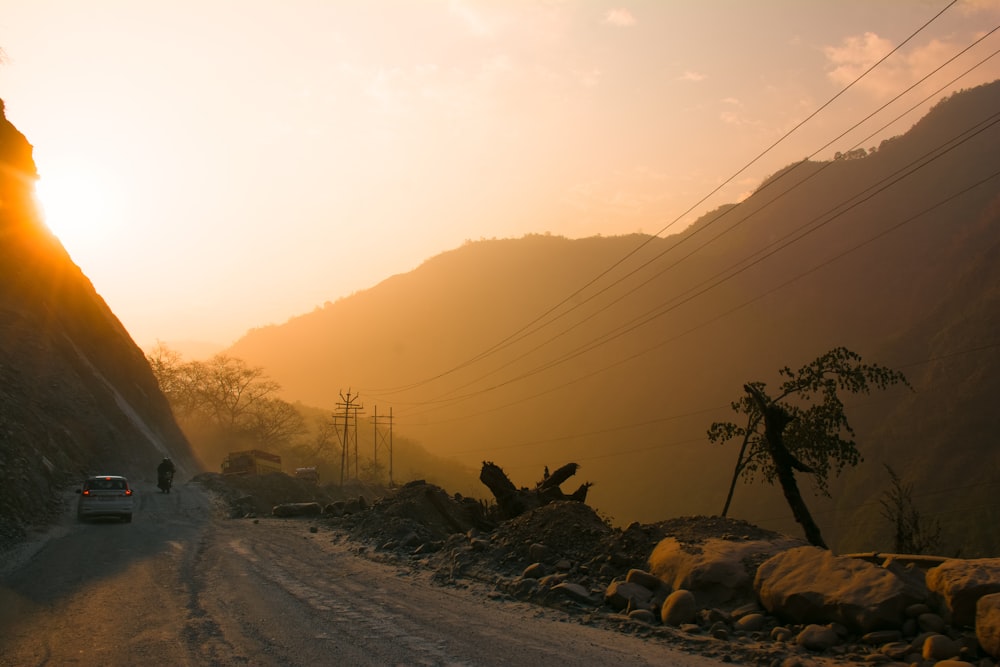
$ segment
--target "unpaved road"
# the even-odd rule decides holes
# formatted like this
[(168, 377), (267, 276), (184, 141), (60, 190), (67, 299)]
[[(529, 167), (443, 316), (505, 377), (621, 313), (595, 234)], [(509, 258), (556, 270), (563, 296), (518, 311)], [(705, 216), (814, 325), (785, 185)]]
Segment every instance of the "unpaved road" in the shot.
[(195, 485), (180, 485), (170, 494), (160, 494), (150, 482), (138, 481), (135, 521), (77, 523), (71, 510), (58, 528), (35, 540), (0, 564), (0, 665), (486, 665), (715, 665), (721, 662), (680, 652), (665, 644), (567, 621), (557, 612), (522, 603), (491, 599), (478, 592), (433, 586), (424, 573), (374, 562), (358, 555), (355, 546), (323, 527), (313, 534), (307, 521), (291, 519), (231, 520), (222, 519), (207, 494)]

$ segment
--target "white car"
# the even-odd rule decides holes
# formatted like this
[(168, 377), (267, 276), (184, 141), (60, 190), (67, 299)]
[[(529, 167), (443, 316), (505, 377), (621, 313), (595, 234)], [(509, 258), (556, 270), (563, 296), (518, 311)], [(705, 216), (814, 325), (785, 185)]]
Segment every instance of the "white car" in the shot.
[(131, 523), (134, 503), (133, 492), (126, 477), (115, 475), (101, 475), (87, 478), (76, 492), (80, 495), (77, 511), (78, 519), (82, 521), (93, 517), (116, 517)]

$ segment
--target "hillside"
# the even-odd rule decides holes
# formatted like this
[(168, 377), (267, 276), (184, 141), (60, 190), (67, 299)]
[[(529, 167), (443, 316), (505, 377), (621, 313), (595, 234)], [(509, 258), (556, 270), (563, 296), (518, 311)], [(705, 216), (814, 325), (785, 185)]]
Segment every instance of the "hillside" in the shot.
[[(993, 116), (1000, 103), (1000, 81), (946, 98), (910, 130), (862, 158), (792, 165), (767, 181), (742, 205), (721, 208), (675, 236), (572, 239), (544, 236), (470, 243), (432, 258), (413, 271), (279, 325), (251, 331), (227, 352), (266, 369), (291, 399), (331, 409), (341, 390), (360, 391), (367, 408), (394, 409), (396, 430), (475, 469), (482, 460), (496, 460), (518, 485), (531, 486), (545, 467), (575, 461), (583, 465), (578, 478), (595, 482), (589, 502), (619, 523), (719, 512), (736, 454), (736, 445), (710, 446), (704, 432), (713, 421), (732, 418), (728, 406), (748, 380), (778, 383), (778, 368), (801, 366), (834, 346), (847, 346), (868, 360), (905, 371), (914, 387), (851, 399), (846, 406), (866, 461), (837, 480), (832, 502), (806, 495), (828, 542), (840, 551), (889, 548), (877, 501), (887, 482), (885, 463), (916, 487), (917, 505), (944, 524), (947, 549), (1000, 554), (995, 496), (1000, 484), (1000, 453), (991, 444), (999, 422), (991, 399), (1000, 388), (1000, 356), (996, 344), (1000, 186), (995, 176), (1000, 135)], [(796, 531), (776, 488), (740, 486), (730, 515), (781, 530)]]
[(29, 526), (43, 523), (61, 508), (62, 489), (86, 475), (103, 472), (142, 477), (154, 476), (158, 460), (169, 452), (188, 475), (195, 472), (187, 442), (176, 425), (143, 354), (91, 284), (38, 217), (33, 200), (35, 169), (31, 145), (4, 117), (0, 119), (0, 445), (0, 546), (24, 536)]

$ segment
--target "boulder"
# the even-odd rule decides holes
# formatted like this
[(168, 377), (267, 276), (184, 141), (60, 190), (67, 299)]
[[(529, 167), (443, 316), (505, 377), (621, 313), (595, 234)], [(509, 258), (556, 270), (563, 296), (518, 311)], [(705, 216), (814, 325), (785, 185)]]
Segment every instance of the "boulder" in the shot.
[(933, 634), (925, 639), (922, 648), (921, 654), (924, 659), (937, 661), (955, 658), (959, 655), (961, 646), (956, 641), (945, 635), (937, 634)]
[(946, 620), (957, 626), (973, 626), (975, 622), (976, 603), (983, 596), (1000, 592), (1000, 558), (987, 558), (983, 559), (951, 559), (927, 571), (926, 580), (928, 589), (942, 598), (945, 607), (944, 614)]
[(821, 652), (831, 648), (839, 643), (839, 638), (835, 630), (830, 627), (816, 624), (809, 624), (800, 632), (796, 638), (796, 643), (808, 650)]
[(688, 590), (676, 590), (667, 597), (661, 608), (661, 620), (663, 624), (678, 627), (684, 624), (693, 622), (697, 614), (697, 604), (694, 595)]
[(919, 600), (914, 599), (912, 587), (889, 571), (865, 561), (848, 557), (838, 557), (826, 550), (810, 546), (789, 549), (769, 559), (758, 568), (754, 586), (762, 605), (771, 613), (796, 623), (839, 623), (851, 630), (863, 634), (882, 629), (898, 629), (902, 625), (905, 609)]
[(666, 588), (666, 583), (651, 573), (641, 570), (632, 568), (628, 571), (626, 577), (626, 582), (637, 584), (646, 588), (651, 591), (655, 592)]
[(982, 650), (996, 659), (1000, 660), (1000, 594), (995, 593), (981, 597), (977, 602), (976, 613), (976, 636)]
[(674, 590), (683, 589), (691, 591), (701, 606), (714, 606), (722, 603), (753, 598), (753, 571), (748, 568), (748, 563), (761, 562), (780, 552), (805, 544), (801, 540), (790, 538), (779, 538), (767, 540), (729, 540), (717, 538), (708, 538), (694, 546), (669, 536), (658, 543), (649, 559), (651, 573), (663, 581)]
[(608, 586), (604, 595), (604, 600), (607, 605), (616, 611), (620, 611), (627, 608), (634, 609), (650, 608), (653, 592), (647, 588), (636, 583), (624, 581), (613, 581)]

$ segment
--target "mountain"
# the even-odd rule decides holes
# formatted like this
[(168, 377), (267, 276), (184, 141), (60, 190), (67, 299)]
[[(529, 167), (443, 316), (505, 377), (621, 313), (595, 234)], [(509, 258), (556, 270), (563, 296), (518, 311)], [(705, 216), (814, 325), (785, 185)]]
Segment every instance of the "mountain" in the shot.
[[(884, 142), (874, 151), (848, 151), (840, 160), (797, 163), (770, 177), (748, 200), (713, 211), (679, 234), (662, 238), (639, 235), (571, 240), (543, 235), (468, 243), (366, 290), (281, 324), (251, 331), (227, 352), (265, 370), (284, 387), (285, 398), (332, 409), (340, 391), (358, 391), (368, 410), (394, 411), (394, 428), (433, 451), (477, 469), (482, 460), (494, 460), (521, 486), (533, 486), (545, 467), (580, 462), (579, 478), (595, 482), (587, 501), (620, 523), (720, 511), (738, 445), (710, 445), (704, 433), (713, 421), (735, 419), (729, 407), (749, 380), (780, 383), (779, 368), (800, 367), (837, 345), (908, 374), (912, 387), (848, 398), (845, 406), (865, 461), (836, 479), (831, 500), (805, 494), (828, 543), (840, 551), (891, 548), (890, 531), (877, 502), (887, 485), (886, 464), (914, 485), (917, 508), (943, 524), (946, 549), (999, 554), (1000, 449), (995, 448), (1000, 367), (997, 333), (1000, 237), (999, 132), (995, 110), (1000, 108), (1000, 81), (945, 98), (905, 134)], [(746, 484), (738, 487), (731, 515), (778, 529), (797, 532), (777, 488)]]
[(142, 352), (56, 238), (41, 223), (33, 201), (34, 180), (37, 176), (30, 143), (3, 115), (0, 103), (0, 480), (0, 545), (23, 536), (28, 526), (43, 523), (62, 510), (63, 489), (88, 474), (124, 474), (138, 479), (154, 478), (156, 465), (164, 455), (171, 455), (184, 473), (196, 471), (186, 439), (178, 427)]

